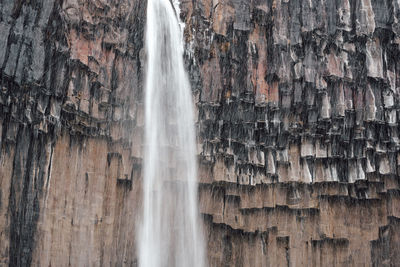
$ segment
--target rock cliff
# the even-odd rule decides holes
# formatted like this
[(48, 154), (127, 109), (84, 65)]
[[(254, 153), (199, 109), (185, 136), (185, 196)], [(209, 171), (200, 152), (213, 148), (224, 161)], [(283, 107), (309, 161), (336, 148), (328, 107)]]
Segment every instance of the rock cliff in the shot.
[[(400, 103), (400, 0), (199, 0), (195, 1), (181, 0), (181, 19), (185, 22), (186, 62), (192, 86), (197, 116), (199, 175), (199, 197), (208, 243), (209, 266), (397, 266), (400, 261), (400, 148), (398, 119)], [(0, 4), (0, 191), (0, 266), (136, 266), (135, 226), (140, 214), (143, 129), (143, 75), (146, 54), (143, 48), (146, 0), (45, 0), (23, 1), (2, 0)]]

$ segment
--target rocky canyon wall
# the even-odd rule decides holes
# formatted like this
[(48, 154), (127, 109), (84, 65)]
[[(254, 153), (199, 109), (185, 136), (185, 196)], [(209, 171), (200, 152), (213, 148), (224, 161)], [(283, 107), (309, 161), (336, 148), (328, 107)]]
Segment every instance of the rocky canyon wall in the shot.
[[(196, 124), (198, 136), (199, 196), (208, 243), (209, 266), (398, 266), (400, 259), (400, 220), (399, 168), (400, 164), (398, 124), (400, 97), (400, 2), (396, 0), (296, 0), (181, 0), (181, 17), (185, 24), (186, 60), (196, 106)], [(143, 49), (146, 1), (68, 0), (2, 0), (0, 4), (0, 147), (0, 266), (136, 266), (135, 227), (140, 213), (143, 130), (143, 81), (146, 56)]]

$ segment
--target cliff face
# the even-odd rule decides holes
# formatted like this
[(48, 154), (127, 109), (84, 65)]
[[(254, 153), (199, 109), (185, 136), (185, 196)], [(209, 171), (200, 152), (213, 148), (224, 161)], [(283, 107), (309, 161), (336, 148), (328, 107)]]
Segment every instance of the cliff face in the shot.
[(134, 232), (140, 197), (141, 135), (143, 124), (141, 98), (142, 65), (140, 54), (143, 43), (144, 19), (146, 3), (142, 1), (10, 1), (1, 1), (0, 43), (1, 91), (0, 95), (1, 113), (0, 231), (0, 266), (85, 266), (134, 265), (135, 259)]
[(398, 166), (400, 162), (399, 152), (398, 120), (400, 69), (399, 1), (257, 1), (234, 0), (230, 1), (201, 1), (185, 2), (183, 10), (187, 26), (185, 35), (188, 46), (188, 62), (197, 99), (201, 170), (200, 204), (208, 222), (210, 261), (213, 266), (372, 266), (394, 266), (399, 264), (399, 230), (400, 206)]
[[(185, 23), (186, 59), (196, 105), (199, 159), (199, 197), (208, 243), (210, 266), (396, 266), (400, 260), (400, 204), (398, 167), (400, 163), (398, 127), (400, 92), (400, 2), (396, 0), (279, 1), (275, 0), (201, 0), (181, 2), (181, 18)], [(15, 1), (5, 0), (0, 3), (0, 68), (1, 74), (0, 111), (0, 266), (136, 266), (135, 227), (140, 213), (143, 128), (143, 93), (145, 1), (56, 0)]]

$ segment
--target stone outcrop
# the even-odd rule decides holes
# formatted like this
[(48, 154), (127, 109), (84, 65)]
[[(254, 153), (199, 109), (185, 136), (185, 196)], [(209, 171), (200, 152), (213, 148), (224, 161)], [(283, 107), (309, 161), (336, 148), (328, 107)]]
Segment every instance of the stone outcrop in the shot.
[[(207, 240), (210, 266), (396, 266), (400, 260), (400, 190), (398, 169), (400, 165), (398, 122), (400, 94), (400, 4), (398, 0), (376, 1), (368, 0), (306, 1), (272, 0), (200, 0), (181, 2), (181, 18), (185, 22), (186, 60), (196, 105), (199, 156), (199, 197)], [(143, 130), (143, 74), (146, 54), (143, 48), (146, 1), (54, 0), (20, 1), (3, 0), (0, 4), (0, 146), (0, 266), (135, 266), (137, 262), (135, 243), (135, 227), (140, 213)]]
[(398, 1), (233, 1), (184, 2), (185, 33), (188, 55), (187, 60), (192, 79), (193, 88), (198, 95), (197, 103), (201, 172), (200, 203), (207, 222), (207, 232), (214, 237), (209, 240), (211, 266), (396, 266), (400, 260), (396, 252), (400, 249), (399, 236), (396, 232), (399, 226), (400, 207), (398, 166), (399, 146), (397, 117), (399, 96), (399, 37), (395, 22), (398, 18)]
[(146, 3), (142, 1), (43, 1), (2, 1), (0, 5), (1, 12), (0, 29), (2, 37), (0, 41), (1, 90), (0, 95), (0, 128), (1, 144), (0, 169), (0, 266), (133, 266), (136, 261), (134, 241), (140, 196), (141, 136), (143, 123), (142, 94), (142, 53)]

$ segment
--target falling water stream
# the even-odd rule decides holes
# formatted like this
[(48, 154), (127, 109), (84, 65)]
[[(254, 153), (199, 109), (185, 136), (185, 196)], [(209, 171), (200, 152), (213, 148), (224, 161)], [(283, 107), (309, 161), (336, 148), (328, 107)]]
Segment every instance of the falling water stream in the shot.
[(198, 214), (196, 149), (192, 96), (190, 86), (183, 62), (183, 42), (178, 13), (177, 2), (173, 3), (169, 0), (148, 0), (146, 34), (147, 64), (145, 96), (145, 143), (143, 197), (143, 218), (138, 241), (140, 267), (174, 266), (179, 267), (205, 267), (204, 243)]

